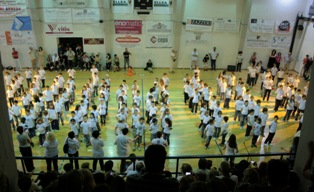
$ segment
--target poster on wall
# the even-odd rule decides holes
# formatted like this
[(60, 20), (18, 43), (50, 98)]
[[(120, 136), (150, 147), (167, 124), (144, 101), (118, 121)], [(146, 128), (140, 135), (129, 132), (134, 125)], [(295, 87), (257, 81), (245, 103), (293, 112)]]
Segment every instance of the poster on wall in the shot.
[(83, 8), (81, 9), (72, 9), (72, 19), (73, 23), (92, 23), (99, 22), (100, 18), (99, 9), (97, 8)]
[(270, 45), (269, 40), (269, 36), (267, 35), (250, 35), (252, 36), (247, 36), (246, 41), (245, 39), (245, 43), (246, 47), (255, 48), (268, 48)]
[(276, 20), (276, 28), (275, 32), (281, 34), (290, 34), (293, 30), (294, 25), (295, 21), (289, 20)]
[(104, 38), (84, 38), (84, 44), (87, 45), (100, 45), (104, 44)]
[(213, 23), (212, 19), (196, 19), (188, 18), (187, 21), (186, 26), (186, 30), (188, 31), (205, 32), (210, 32), (212, 31), (212, 27)]
[(27, 14), (27, 12), (26, 5), (14, 5), (4, 6), (0, 4), (0, 17), (10, 17), (18, 15), (21, 16), (26, 16)]
[(73, 35), (73, 31), (72, 24), (68, 23), (45, 23), (44, 26), (45, 35), (52, 36), (71, 36)]
[(172, 21), (146, 21), (146, 32), (149, 33), (165, 33), (169, 34), (173, 32), (173, 25)]
[(190, 32), (186, 32), (185, 35), (186, 40), (186, 44), (200, 44), (207, 45), (211, 44), (211, 34), (209, 33), (200, 33)]
[(36, 43), (35, 42), (34, 37), (32, 31), (0, 31), (0, 45), (5, 45), (3, 46), (12, 45), (22, 45), (35, 46)]
[(133, 0), (112, 0), (112, 12), (115, 13), (122, 14), (129, 13), (133, 13)]
[(53, 3), (55, 7), (69, 8), (76, 7), (87, 7), (89, 4), (89, 0), (53, 0)]
[(43, 9), (44, 18), (44, 22), (47, 23), (72, 23), (72, 9), (68, 8), (64, 9), (50, 8), (52, 9)]
[(31, 20), (30, 16), (18, 16), (16, 17), (15, 18), (13, 22), (12, 29), (12, 30), (19, 31), (28, 31), (32, 30), (32, 27)]
[(135, 48), (139, 48), (142, 42), (142, 40), (140, 36), (130, 35), (115, 35), (115, 43), (117, 47), (122, 48), (130, 47)]
[(290, 46), (292, 37), (291, 36), (283, 35), (274, 35), (271, 37), (271, 41), (270, 46), (272, 48), (289, 48)]
[(146, 38), (146, 47), (149, 48), (171, 48), (172, 46), (172, 35), (166, 34), (153, 34), (151, 35), (147, 35)]
[(273, 33), (274, 30), (275, 20), (260, 19), (254, 18), (252, 18), (251, 17), (249, 26), (251, 31), (257, 33)]
[(219, 18), (215, 18), (214, 21), (214, 27), (213, 27), (215, 32), (239, 32), (240, 28), (240, 21), (235, 19)]
[(172, 14), (173, 12), (173, 7), (172, 3), (174, 3), (170, 0), (153, 0), (153, 13), (156, 14)]
[(142, 21), (140, 20), (114, 20), (115, 32), (115, 34), (142, 34)]
[(0, 45), (6, 46), (7, 45), (5, 31), (0, 31)]

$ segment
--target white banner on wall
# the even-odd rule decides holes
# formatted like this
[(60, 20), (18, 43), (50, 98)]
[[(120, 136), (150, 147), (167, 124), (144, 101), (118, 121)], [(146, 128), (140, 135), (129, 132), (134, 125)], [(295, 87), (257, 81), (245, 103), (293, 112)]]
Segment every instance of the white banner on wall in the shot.
[(273, 33), (274, 30), (275, 20), (269, 20), (263, 19), (251, 18), (250, 20), (250, 24), (249, 26), (251, 31), (257, 33)]
[(185, 32), (186, 44), (200, 44), (207, 45), (211, 44), (211, 34), (209, 33), (201, 33), (189, 32)]
[(293, 26), (294, 28), (295, 21), (289, 20), (276, 20), (276, 25), (275, 32), (281, 34), (290, 34), (293, 30)]
[(6, 46), (7, 44), (6, 36), (5, 31), (0, 31), (0, 45)]
[(146, 21), (146, 32), (149, 33), (168, 33), (168, 34), (173, 32), (173, 25), (172, 21)]
[(87, 7), (89, 4), (89, 0), (53, 0), (54, 6), (57, 7), (67, 8), (78, 7)]
[(235, 19), (219, 18), (215, 18), (214, 21), (214, 31), (217, 32), (239, 32), (240, 26), (240, 21)]
[(3, 46), (12, 45), (26, 45), (35, 47), (36, 45), (36, 44), (32, 31), (0, 31), (0, 45), (5, 45)]
[(255, 48), (268, 48), (270, 45), (269, 38), (271, 38), (267, 35), (250, 35), (249, 37), (248, 35), (245, 41), (245, 43), (246, 47)]
[(133, 13), (133, 0), (132, 1), (126, 0), (112, 0), (112, 12), (115, 13), (122, 14), (129, 13)]
[(206, 18), (200, 19), (196, 19), (188, 18), (187, 21), (186, 26), (186, 30), (188, 31), (205, 32), (211, 32), (212, 30), (213, 23), (212, 19), (204, 19)]
[(146, 38), (146, 47), (149, 48), (171, 48), (172, 46), (172, 35), (167, 34), (161, 35), (163, 34), (155, 34), (153, 35), (147, 35)]
[(26, 8), (27, 10), (27, 7), (26, 0), (0, 0), (0, 17), (10, 17), (18, 15), (21, 16), (27, 16), (28, 14)]
[(153, 13), (156, 14), (171, 14), (173, 13), (173, 9), (172, 2), (171, 0), (154, 0), (153, 3)]
[(44, 25), (45, 35), (52, 36), (71, 36), (73, 35), (73, 31), (72, 24), (68, 23), (47, 23), (45, 24)]
[(68, 8), (64, 9), (51, 8), (53, 9), (43, 9), (44, 18), (44, 22), (49, 23), (71, 23), (72, 21), (72, 9)]
[(118, 48), (128, 48), (130, 47), (135, 48), (139, 48), (141, 45), (142, 41), (141, 36), (131, 35), (115, 35), (115, 43)]
[(26, 5), (26, 0), (0, 0), (0, 6), (15, 5), (23, 5), (21, 4)]
[(84, 8), (82, 9), (72, 9), (72, 17), (73, 23), (92, 23), (99, 22), (100, 18), (99, 9), (97, 8)]
[(270, 44), (271, 48), (289, 48), (290, 46), (292, 37), (291, 36), (283, 35), (273, 35), (271, 38), (271, 42)]

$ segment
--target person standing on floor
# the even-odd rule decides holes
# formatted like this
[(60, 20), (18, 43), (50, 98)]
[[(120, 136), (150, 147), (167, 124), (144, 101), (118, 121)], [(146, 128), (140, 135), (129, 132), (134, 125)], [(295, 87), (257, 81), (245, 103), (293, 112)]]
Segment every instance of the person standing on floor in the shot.
[(93, 171), (96, 171), (97, 163), (98, 160), (99, 162), (101, 170), (102, 169), (104, 165), (103, 159), (100, 158), (104, 157), (104, 152), (103, 148), (104, 146), (104, 142), (100, 137), (99, 138), (100, 134), (98, 130), (94, 130), (92, 133), (91, 143), (92, 147), (92, 155), (94, 159), (93, 162)]
[(171, 59), (171, 63), (169, 71), (170, 73), (174, 73), (174, 69), (176, 60), (177, 60), (177, 55), (176, 57), (177, 51), (174, 49), (172, 49), (172, 51), (170, 55)]
[(243, 54), (242, 56), (243, 52), (241, 51), (239, 51), (237, 56), (236, 59), (236, 70), (237, 72), (241, 72), (241, 70), (243, 59)]
[(195, 47), (192, 53), (192, 57), (190, 70), (191, 69), (195, 69), (197, 67), (198, 55), (197, 50)]
[(29, 55), (31, 60), (32, 68), (35, 69), (36, 69), (36, 57), (35, 50), (31, 47), (29, 47)]
[[(233, 134), (231, 134), (228, 141), (226, 141), (224, 149), (226, 149), (225, 154), (226, 155), (234, 155), (239, 152), (236, 140), (236, 136)], [(224, 158), (225, 161), (229, 161), (230, 158), (230, 165), (234, 165), (234, 163), (235, 157), (228, 157)]]
[(72, 67), (75, 56), (75, 52), (73, 51), (71, 47), (70, 46), (68, 50), (65, 54), (67, 57), (68, 62), (66, 68), (68, 69)]
[(269, 126), (269, 134), (264, 143), (265, 146), (269, 145), (273, 145), (271, 143), (276, 132), (278, 118), (277, 114), (274, 118), (274, 119), (270, 125)]
[[(122, 128), (122, 134), (119, 134), (116, 139), (114, 143), (116, 146), (117, 144), (117, 153), (119, 157), (128, 157), (130, 153), (130, 147), (131, 143), (135, 141), (138, 138), (131, 139), (133, 138), (128, 137), (127, 135), (129, 131), (129, 129), (128, 128), (124, 128), (123, 130)], [(121, 159), (120, 169), (120, 173), (122, 173), (125, 171), (126, 167), (126, 159)]]
[(12, 57), (14, 61), (15, 65), (15, 71), (18, 71), (19, 69), (19, 55), (18, 51), (15, 50), (15, 48), (12, 48)]
[(44, 143), (43, 144), (44, 149), (45, 147), (45, 151), (44, 153), (46, 158), (47, 170), (47, 171), (51, 171), (51, 161), (53, 164), (54, 170), (57, 171), (58, 171), (58, 159), (52, 159), (52, 157), (58, 157), (58, 140), (56, 140), (55, 136), (52, 132), (48, 132), (47, 135), (47, 137)]
[(276, 50), (272, 50), (272, 51), (269, 56), (269, 60), (267, 66), (267, 68), (272, 68), (276, 61), (276, 52), (277, 54)]
[(220, 54), (216, 51), (216, 47), (213, 47), (213, 50), (209, 53), (211, 60), (211, 70), (216, 70), (216, 61), (219, 55)]
[(132, 55), (128, 50), (128, 48), (125, 48), (125, 52), (123, 52), (124, 60), (124, 71), (126, 71), (126, 64), (128, 69), (130, 65), (130, 60), (129, 59), (130, 55)]
[[(32, 153), (31, 144), (32, 142), (28, 135), (24, 131), (23, 127), (22, 126), (18, 126), (17, 128), (17, 132), (20, 133), (17, 135), (17, 139), (19, 143), (19, 147), (21, 155), (24, 157), (32, 157)], [(27, 172), (32, 172), (35, 168), (32, 159), (25, 159), (22, 161), (24, 161), (26, 168)]]
[[(45, 59), (45, 53), (42, 48), (43, 47), (39, 47), (38, 50), (38, 59), (39, 65), (40, 67), (44, 67)], [(37, 66), (33, 66), (33, 69), (37, 69)]]
[(288, 70), (289, 72), (290, 67), (290, 63), (294, 60), (293, 59), (291, 55), (291, 52), (290, 52), (285, 56), (284, 57), (284, 70), (286, 74)]
[[(74, 131), (70, 131), (68, 134), (68, 136), (65, 141), (65, 145), (67, 142), (68, 146), (68, 156), (71, 157), (77, 157), (79, 156), (79, 152), (80, 144), (76, 137), (75, 138), (75, 133)], [(75, 169), (79, 169), (79, 164), (78, 159), (70, 159), (70, 163), (73, 167), (73, 162), (74, 160), (75, 168)], [(75, 119), (73, 119), (74, 121), (75, 123)], [(77, 126), (76, 123), (75, 125)]]

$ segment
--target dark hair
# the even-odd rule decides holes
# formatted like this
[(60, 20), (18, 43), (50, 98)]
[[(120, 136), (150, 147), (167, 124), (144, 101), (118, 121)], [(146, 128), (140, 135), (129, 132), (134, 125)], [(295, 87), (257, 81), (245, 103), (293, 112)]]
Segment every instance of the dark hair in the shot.
[(181, 170), (184, 175), (186, 172), (192, 172), (193, 170), (191, 165), (186, 163), (183, 163), (181, 167)]
[(69, 172), (69, 171), (73, 170), (73, 165), (70, 163), (66, 163), (63, 167), (63, 168), (65, 172)]
[(166, 118), (165, 121), (168, 125), (170, 127), (172, 127), (172, 122), (170, 118)]
[(233, 134), (231, 134), (228, 141), (229, 147), (234, 148), (238, 147), (237, 146), (236, 140), (236, 136)]
[(18, 186), (22, 192), (28, 192), (30, 190), (32, 183), (32, 181), (30, 177), (26, 175), (22, 175), (24, 176), (19, 177), (18, 182)]
[(71, 130), (68, 134), (68, 137), (72, 139), (75, 137), (75, 133), (72, 131)]
[(206, 169), (207, 167), (207, 163), (208, 163), (206, 159), (204, 158), (200, 158), (198, 162), (198, 165), (199, 169)]
[(288, 183), (289, 167), (287, 162), (282, 160), (274, 159), (272, 159), (268, 162), (267, 167), (267, 179), (271, 186), (279, 187), (282, 186), (287, 186)]
[(145, 152), (144, 162), (146, 167), (147, 172), (162, 172), (164, 168), (165, 161), (167, 153), (166, 152), (165, 147), (164, 147), (160, 145), (150, 145)]
[(93, 136), (96, 140), (98, 138), (100, 134), (98, 130), (94, 130), (92, 133), (92, 138)]
[(157, 131), (156, 136), (157, 138), (161, 138), (162, 134), (162, 132), (161, 131)]
[(113, 161), (109, 160), (108, 161), (107, 160), (102, 168), (105, 172), (112, 171), (112, 169), (114, 165)]
[(122, 128), (122, 133), (123, 135), (127, 135), (129, 131), (128, 128), (124, 128), (123, 130)]
[[(18, 126), (17, 128), (17, 132), (20, 134), (23, 134), (24, 128), (22, 126)], [(25, 119), (25, 118), (24, 117), (24, 119)]]

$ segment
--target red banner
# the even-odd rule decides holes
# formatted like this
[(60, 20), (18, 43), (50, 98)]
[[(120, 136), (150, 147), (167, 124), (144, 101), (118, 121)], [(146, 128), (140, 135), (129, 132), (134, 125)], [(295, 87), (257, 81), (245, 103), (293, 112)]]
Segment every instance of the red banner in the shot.
[(114, 21), (115, 29), (115, 34), (142, 34), (142, 21), (140, 20), (116, 20)]

